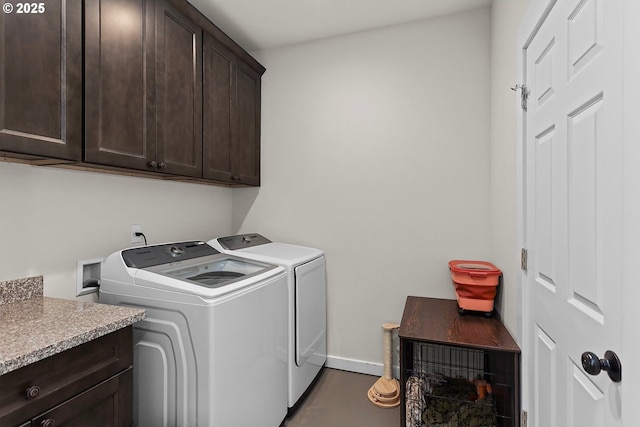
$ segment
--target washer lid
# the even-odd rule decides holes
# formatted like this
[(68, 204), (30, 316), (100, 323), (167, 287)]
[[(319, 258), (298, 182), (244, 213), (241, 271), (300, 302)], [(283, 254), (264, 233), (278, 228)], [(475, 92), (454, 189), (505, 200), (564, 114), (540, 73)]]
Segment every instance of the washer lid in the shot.
[(276, 266), (239, 258), (225, 254), (217, 255), (203, 258), (180, 261), (173, 263), (145, 268), (145, 270), (175, 279), (188, 282), (209, 288), (216, 288), (227, 285), (245, 279), (251, 278), (276, 268)]
[(199, 286), (210, 288), (217, 288), (273, 270), (277, 266), (255, 260), (248, 260), (228, 254), (223, 254), (202, 241), (188, 241), (127, 249), (122, 251), (122, 258), (127, 267), (144, 270), (174, 279), (192, 283)]

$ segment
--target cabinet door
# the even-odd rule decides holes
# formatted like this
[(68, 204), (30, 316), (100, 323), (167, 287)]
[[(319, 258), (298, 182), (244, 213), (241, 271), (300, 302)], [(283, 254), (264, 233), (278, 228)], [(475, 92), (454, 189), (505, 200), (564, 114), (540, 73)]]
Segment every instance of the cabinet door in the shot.
[(203, 174), (204, 178), (227, 182), (231, 182), (232, 173), (231, 154), (232, 125), (235, 121), (233, 105), (235, 101), (235, 88), (236, 56), (212, 37), (205, 33), (203, 51)]
[(159, 2), (156, 22), (157, 46), (157, 154), (158, 167), (161, 171), (178, 175), (202, 177), (202, 72), (201, 68), (202, 52), (202, 29), (171, 6), (166, 2)]
[(14, 3), (14, 13), (0, 13), (0, 121), (0, 151), (4, 151), (80, 161), (82, 148), (82, 5), (79, 1), (62, 1), (40, 3), (45, 9), (40, 13), (18, 13), (17, 7), (29, 7), (37, 4), (27, 3)]
[(236, 78), (236, 92), (237, 96), (235, 108), (236, 112), (235, 137), (232, 138), (232, 161), (233, 181), (244, 185), (260, 185), (260, 137), (261, 95), (261, 75), (239, 60)]
[(51, 356), (0, 376), (0, 427), (13, 426), (55, 407), (88, 389), (129, 368), (133, 363), (132, 340), (132, 327), (130, 326)]
[(45, 413), (33, 419), (32, 426), (96, 427), (110, 426), (119, 427), (128, 427), (132, 425), (133, 416), (132, 403), (133, 398), (132, 387), (132, 368), (129, 369), (114, 377), (86, 391)]
[(154, 36), (155, 24), (154, 7), (156, 2), (152, 0), (86, 0), (85, 5), (85, 136), (85, 162), (144, 170), (156, 170), (148, 164), (155, 159), (156, 149), (154, 100), (155, 96), (155, 57)]

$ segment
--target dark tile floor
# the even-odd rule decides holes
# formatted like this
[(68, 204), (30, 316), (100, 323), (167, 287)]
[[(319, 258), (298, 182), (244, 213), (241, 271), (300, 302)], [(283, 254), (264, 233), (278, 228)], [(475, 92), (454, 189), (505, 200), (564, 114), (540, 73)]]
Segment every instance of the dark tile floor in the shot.
[(326, 368), (315, 385), (304, 401), (290, 417), (285, 421), (284, 426), (289, 427), (400, 427), (400, 406), (389, 409), (379, 408), (371, 403), (367, 396), (368, 390), (376, 381), (379, 377)]

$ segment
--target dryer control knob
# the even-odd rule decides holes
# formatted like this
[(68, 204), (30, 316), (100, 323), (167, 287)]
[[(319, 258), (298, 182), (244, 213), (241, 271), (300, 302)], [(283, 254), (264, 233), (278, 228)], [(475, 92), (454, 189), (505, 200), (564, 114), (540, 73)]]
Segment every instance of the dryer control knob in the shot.
[(251, 243), (252, 240), (251, 239), (249, 236), (243, 236), (242, 239), (243, 242), (246, 243)]

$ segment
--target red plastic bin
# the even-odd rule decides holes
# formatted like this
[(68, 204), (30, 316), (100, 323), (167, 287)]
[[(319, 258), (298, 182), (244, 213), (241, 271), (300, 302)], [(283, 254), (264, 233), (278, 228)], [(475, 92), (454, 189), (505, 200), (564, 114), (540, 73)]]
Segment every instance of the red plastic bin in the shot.
[(492, 264), (484, 261), (460, 260), (453, 260), (448, 263), (455, 289), (458, 305), (462, 314), (466, 310), (484, 312), (489, 315), (493, 312), (495, 299), (499, 278), (502, 274), (501, 270)]

